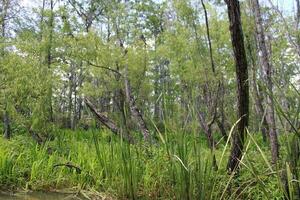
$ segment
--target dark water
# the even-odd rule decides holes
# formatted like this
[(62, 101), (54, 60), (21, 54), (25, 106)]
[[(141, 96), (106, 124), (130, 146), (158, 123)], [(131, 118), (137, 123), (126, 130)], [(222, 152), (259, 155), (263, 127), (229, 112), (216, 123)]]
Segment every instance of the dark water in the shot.
[(31, 193), (18, 193), (12, 194), (0, 193), (0, 200), (79, 200), (84, 199), (77, 196), (77, 197), (73, 195), (68, 194), (54, 193), (48, 192), (50, 193), (40, 192), (33, 192)]

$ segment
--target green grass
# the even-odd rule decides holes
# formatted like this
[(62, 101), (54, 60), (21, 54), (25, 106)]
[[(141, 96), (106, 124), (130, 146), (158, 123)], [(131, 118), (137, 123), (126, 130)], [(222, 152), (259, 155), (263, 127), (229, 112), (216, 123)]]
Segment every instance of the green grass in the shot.
[[(268, 146), (262, 143), (260, 138), (254, 141), (254, 137), (248, 137), (246, 152), (242, 162), (242, 168), (238, 179), (228, 175), (225, 168), (228, 155), (228, 148), (224, 150), (225, 144), (221, 143), (215, 153), (220, 170), (216, 171), (212, 168), (211, 153), (204, 138), (192, 135), (176, 133), (160, 134), (160, 141), (152, 145), (146, 145), (142, 142), (133, 145), (125, 143), (119, 138), (107, 132), (94, 130), (82, 132), (76, 132), (61, 130), (56, 133), (55, 140), (47, 142), (44, 146), (38, 146), (29, 137), (22, 135), (15, 136), (11, 141), (0, 139), (0, 189), (5, 190), (14, 190), (18, 189), (31, 190), (41, 190), (46, 191), (70, 188), (76, 191), (93, 191), (104, 192), (117, 198), (126, 199), (248, 199), (280, 199), (285, 195), (279, 172), (287, 168), (288, 182), (291, 189), (296, 180), (284, 161), (288, 151), (282, 147), (282, 163), (276, 167), (269, 164), (270, 157)], [(52, 167), (56, 164), (71, 162), (82, 170), (80, 174), (74, 169), (70, 169), (66, 167)], [(287, 141), (282, 136), (281, 141)], [(255, 138), (260, 137), (255, 134)]]

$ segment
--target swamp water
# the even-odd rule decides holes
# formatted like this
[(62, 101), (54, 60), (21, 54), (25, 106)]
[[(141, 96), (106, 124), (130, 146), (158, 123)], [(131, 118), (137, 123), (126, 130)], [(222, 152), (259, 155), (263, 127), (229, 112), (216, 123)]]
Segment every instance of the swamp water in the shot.
[(2, 193), (0, 191), (0, 200), (85, 200), (85, 198), (80, 197), (68, 194), (57, 193), (51, 192), (39, 192), (21, 193), (10, 194)]

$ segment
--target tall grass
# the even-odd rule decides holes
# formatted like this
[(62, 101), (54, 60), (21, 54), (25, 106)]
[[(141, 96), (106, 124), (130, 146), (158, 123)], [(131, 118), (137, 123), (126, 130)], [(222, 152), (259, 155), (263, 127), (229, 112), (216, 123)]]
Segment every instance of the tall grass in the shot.
[[(46, 190), (71, 188), (78, 192), (86, 190), (104, 192), (112, 194), (118, 198), (133, 199), (242, 199), (247, 198), (254, 199), (258, 198), (267, 199), (273, 195), (279, 197), (284, 196), (277, 178), (277, 169), (270, 170), (267, 161), (270, 156), (265, 148), (260, 146), (254, 138), (248, 138), (246, 151), (242, 161), (243, 165), (239, 178), (234, 178), (226, 173), (225, 159), (228, 155), (228, 145), (221, 143), (215, 153), (216, 157), (219, 162), (219, 171), (214, 171), (212, 165), (211, 152), (207, 146), (205, 139), (196, 134), (168, 133), (160, 133), (160, 141), (153, 145), (147, 145), (143, 143), (129, 144), (108, 132), (95, 130), (74, 132), (65, 130), (58, 132), (55, 140), (47, 143), (43, 146), (38, 146), (25, 136), (18, 136), (9, 142), (0, 138), (0, 188), (5, 189), (9, 188), (13, 189), (20, 188), (35, 190)], [(74, 169), (62, 166), (53, 168), (53, 166), (62, 163), (70, 163), (81, 168), (81, 174)], [(294, 183), (294, 176), (289, 176), (290, 183)]]

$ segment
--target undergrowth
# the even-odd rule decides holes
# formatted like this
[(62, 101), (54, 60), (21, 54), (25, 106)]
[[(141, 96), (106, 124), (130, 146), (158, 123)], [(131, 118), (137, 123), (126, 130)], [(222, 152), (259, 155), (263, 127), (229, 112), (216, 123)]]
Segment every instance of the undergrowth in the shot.
[[(74, 188), (78, 191), (83, 190), (99, 191), (111, 194), (117, 198), (128, 199), (277, 199), (288, 195), (284, 189), (285, 186), (281, 180), (281, 174), (288, 169), (284, 158), (287, 154), (286, 149), (282, 148), (282, 156), (281, 163), (276, 166), (271, 165), (268, 161), (271, 155), (263, 153), (268, 151), (268, 145), (263, 143), (259, 138), (256, 142), (252, 136), (248, 138), (239, 176), (236, 178), (226, 173), (226, 163), (229, 147), (224, 142), (219, 144), (215, 153), (219, 167), (217, 172), (212, 166), (211, 153), (206, 144), (205, 139), (194, 135), (174, 133), (160, 134), (160, 140), (152, 144), (138, 143), (133, 145), (125, 142), (108, 132), (95, 130), (74, 132), (66, 130), (57, 131), (55, 139), (42, 146), (37, 145), (32, 139), (23, 134), (19, 135), (8, 141), (0, 138), (0, 189), (5, 190), (14, 190), (19, 189), (48, 191), (54, 189)], [(293, 173), (290, 181), (300, 181), (294, 179)], [(282, 136), (281, 140), (288, 140)], [(65, 167), (68, 163), (72, 167)]]

